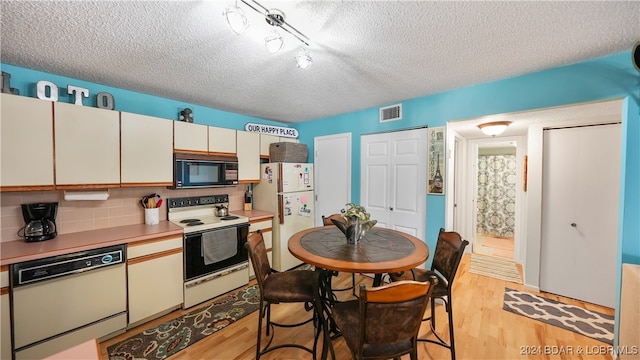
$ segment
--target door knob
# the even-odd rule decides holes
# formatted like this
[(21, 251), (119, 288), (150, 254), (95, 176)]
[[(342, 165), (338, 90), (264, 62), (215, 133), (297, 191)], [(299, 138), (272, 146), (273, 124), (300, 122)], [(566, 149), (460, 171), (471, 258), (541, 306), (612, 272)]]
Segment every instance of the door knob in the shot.
[(577, 227), (577, 224), (575, 223), (571, 223), (572, 228), (573, 227)]

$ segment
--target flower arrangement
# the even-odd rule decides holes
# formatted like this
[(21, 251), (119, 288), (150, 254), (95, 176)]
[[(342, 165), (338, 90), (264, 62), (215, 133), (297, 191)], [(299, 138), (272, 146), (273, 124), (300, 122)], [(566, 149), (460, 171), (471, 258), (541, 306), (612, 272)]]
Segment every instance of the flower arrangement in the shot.
[(363, 206), (353, 203), (346, 203), (346, 208), (341, 210), (342, 216), (348, 222), (354, 221), (354, 220), (358, 219), (363, 222), (370, 220), (370, 215)]

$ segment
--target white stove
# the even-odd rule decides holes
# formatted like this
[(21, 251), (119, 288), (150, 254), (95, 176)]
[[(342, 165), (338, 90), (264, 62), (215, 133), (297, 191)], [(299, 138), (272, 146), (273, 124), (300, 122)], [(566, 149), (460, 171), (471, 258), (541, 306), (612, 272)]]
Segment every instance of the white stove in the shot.
[(228, 207), (229, 199), (228, 195), (211, 195), (194, 197), (172, 198), (167, 199), (168, 213), (168, 220), (184, 229), (183, 241), (184, 271), (184, 298), (183, 307), (188, 308), (234, 289), (248, 284), (249, 278), (249, 270), (248, 253), (245, 246), (247, 240), (249, 225), (248, 217), (231, 214), (221, 217), (215, 215), (217, 207), (222, 206)]
[(185, 233), (195, 232), (222, 227), (248, 223), (249, 221), (248, 217), (236, 215), (230, 213), (226, 216), (222, 217), (215, 216), (215, 208), (220, 205), (228, 207), (229, 201), (229, 197), (226, 195), (215, 195), (194, 197), (174, 198), (168, 199), (168, 220), (177, 225), (183, 228)]

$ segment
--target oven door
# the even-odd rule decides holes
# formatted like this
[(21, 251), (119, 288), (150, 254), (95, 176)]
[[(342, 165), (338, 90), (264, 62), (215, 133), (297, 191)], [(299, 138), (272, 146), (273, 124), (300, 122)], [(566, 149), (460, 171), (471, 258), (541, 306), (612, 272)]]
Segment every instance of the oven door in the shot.
[(248, 234), (249, 224), (240, 224), (231, 226), (221, 227), (185, 234), (185, 246), (184, 250), (185, 264), (185, 281), (192, 280), (210, 274), (218, 272), (242, 263), (248, 263), (248, 253), (245, 247)]

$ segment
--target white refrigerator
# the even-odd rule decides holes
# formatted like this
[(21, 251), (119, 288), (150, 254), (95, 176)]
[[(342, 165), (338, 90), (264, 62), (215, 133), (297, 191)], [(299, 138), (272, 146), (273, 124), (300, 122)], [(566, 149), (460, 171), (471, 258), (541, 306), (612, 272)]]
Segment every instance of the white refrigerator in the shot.
[(267, 163), (261, 165), (261, 182), (254, 186), (253, 194), (254, 198), (254, 205), (256, 209), (268, 211), (274, 213), (272, 235), (272, 268), (279, 271), (285, 271), (303, 263), (288, 252), (288, 239), (298, 231), (314, 227), (314, 208), (313, 163)]

